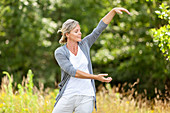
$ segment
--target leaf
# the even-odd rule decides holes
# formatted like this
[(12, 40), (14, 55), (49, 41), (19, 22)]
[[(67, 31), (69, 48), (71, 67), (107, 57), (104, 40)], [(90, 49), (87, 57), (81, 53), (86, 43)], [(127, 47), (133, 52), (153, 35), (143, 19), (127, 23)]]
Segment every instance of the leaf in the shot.
[(156, 14), (160, 14), (162, 12), (158, 11), (155, 11)]

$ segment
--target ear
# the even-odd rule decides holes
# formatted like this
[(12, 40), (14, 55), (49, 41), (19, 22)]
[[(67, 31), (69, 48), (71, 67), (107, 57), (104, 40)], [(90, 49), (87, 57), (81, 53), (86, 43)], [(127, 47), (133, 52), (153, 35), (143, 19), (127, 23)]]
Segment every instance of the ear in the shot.
[(67, 38), (69, 37), (69, 33), (67, 33), (65, 34)]

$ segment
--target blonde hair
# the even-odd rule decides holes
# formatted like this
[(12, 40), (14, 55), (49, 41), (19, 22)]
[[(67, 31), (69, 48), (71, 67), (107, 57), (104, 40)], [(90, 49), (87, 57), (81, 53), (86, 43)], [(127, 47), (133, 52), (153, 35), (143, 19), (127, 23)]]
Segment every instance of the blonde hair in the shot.
[(60, 30), (59, 29), (57, 33), (61, 32), (62, 36), (60, 40), (59, 41), (60, 44), (65, 44), (67, 41), (66, 33), (70, 33), (70, 31), (76, 27), (79, 23), (78, 21), (72, 19), (68, 19), (68, 20), (64, 22), (61, 29)]

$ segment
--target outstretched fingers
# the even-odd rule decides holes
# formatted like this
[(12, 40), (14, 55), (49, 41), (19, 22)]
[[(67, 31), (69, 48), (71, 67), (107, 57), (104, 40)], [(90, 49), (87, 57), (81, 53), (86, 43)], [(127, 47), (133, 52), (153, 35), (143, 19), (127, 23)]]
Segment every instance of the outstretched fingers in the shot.
[(108, 76), (108, 74), (98, 74), (103, 77), (105, 76)]
[(122, 11), (127, 13), (127, 14), (131, 15), (131, 14), (127, 9), (123, 8), (115, 8), (113, 9), (117, 12), (115, 13), (122, 14)]
[(108, 76), (108, 74), (107, 74), (101, 74), (97, 75), (99, 76), (99, 81), (104, 82), (109, 82), (113, 79), (110, 77), (105, 78), (105, 76)]
[(127, 14), (131, 15), (131, 14), (127, 9), (123, 8), (122, 11), (126, 12)]

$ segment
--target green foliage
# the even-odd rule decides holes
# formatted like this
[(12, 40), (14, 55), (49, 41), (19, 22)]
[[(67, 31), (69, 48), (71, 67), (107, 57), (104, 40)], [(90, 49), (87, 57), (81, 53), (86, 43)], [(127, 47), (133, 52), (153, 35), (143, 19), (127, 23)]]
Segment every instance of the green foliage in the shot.
[[(14, 86), (12, 84), (13, 81), (11, 76), (6, 72), (4, 72), (2, 73), (7, 75), (2, 79), (4, 79), (1, 86), (2, 89), (0, 91), (0, 112), (10, 113), (17, 112), (29, 112), (33, 113), (42, 112), (51, 112), (55, 101), (55, 97), (58, 93), (58, 89), (53, 91), (55, 92), (54, 93), (48, 90), (48, 92), (44, 92), (44, 88), (43, 90), (40, 86), (41, 89), (39, 90), (34, 86), (33, 81), (33, 76), (34, 76), (31, 70), (29, 70), (27, 74), (27, 78), (22, 80), (22, 86), (21, 84), (17, 84), (18, 88), (18, 92), (17, 90), (14, 90)], [(47, 95), (46, 93), (48, 93), (48, 97)], [(7, 78), (8, 76), (8, 80)]]
[[(11, 73), (14, 73), (14, 81), (19, 82), (21, 82), (22, 78), (22, 75), (26, 75), (28, 69), (31, 68), (35, 72), (37, 76), (35, 78), (37, 84), (39, 80), (40, 81), (45, 83), (45, 80), (51, 79), (48, 75), (52, 76), (53, 83), (54, 81), (55, 74), (53, 73), (56, 71), (49, 71), (53, 69), (54, 68), (50, 68), (56, 66), (54, 62), (52, 49), (51, 44), (52, 46), (51, 38), (52, 36), (55, 32), (57, 27), (57, 23), (55, 22), (50, 18), (46, 15), (43, 13), (48, 13), (54, 10), (52, 10), (55, 4), (53, 4), (53, 1), (46, 2), (42, 0), (42, 1), (39, 2), (34, 0), (24, 0), (20, 1), (20, 0), (16, 2), (15, 0), (1, 0), (0, 3), (0, 20), (2, 24), (0, 26), (0, 71), (2, 71), (6, 70)], [(46, 8), (52, 8), (52, 9), (48, 9), (44, 11), (43, 6), (44, 8), (46, 4)]]
[(28, 91), (30, 95), (34, 94), (32, 93), (33, 91), (32, 90), (34, 85), (33, 82), (33, 76), (34, 76), (31, 70), (29, 70), (27, 75), (28, 79), (28, 84), (27, 82), (26, 87), (28, 87)]
[(12, 87), (12, 80), (9, 74), (9, 73), (4, 71), (3, 74), (6, 74), (9, 80), (8, 86), (4, 85), (5, 91), (6, 89), (7, 94), (12, 95), (13, 94)]
[[(9, 80), (9, 81), (8, 85), (5, 85), (4, 83), (3, 87), (4, 87), (6, 92), (8, 96), (10, 101), (9, 105), (11, 106), (11, 110), (10, 108), (8, 112), (14, 112), (13, 101), (13, 92), (12, 81), (11, 77), (8, 72), (5, 72), (4, 70), (3, 74), (6, 74)], [(5, 108), (4, 107), (4, 109), (5, 109)]]
[[(161, 23), (154, 12), (161, 1), (157, 0), (150, 1), (146, 2), (142, 1), (135, 1), (127, 0), (122, 2), (118, 2), (114, 1), (110, 4), (107, 2), (103, 3), (103, 7), (106, 7), (105, 13), (109, 11), (111, 7), (117, 7), (117, 6), (126, 8), (131, 12), (132, 16), (126, 15), (128, 14), (116, 15), (113, 20), (113, 21), (107, 28), (101, 36), (97, 41), (93, 47), (93, 49), (91, 52), (92, 56), (93, 66), (97, 73), (107, 73), (114, 78), (113, 79), (112, 83), (115, 84), (127, 82), (134, 82), (138, 77), (141, 81), (137, 89), (141, 92), (145, 89), (147, 89), (150, 96), (153, 96), (154, 92), (154, 87), (158, 87), (158, 88), (163, 90), (165, 84), (167, 84), (170, 77), (170, 67), (168, 62), (164, 60), (158, 48), (154, 44), (152, 38), (149, 33), (149, 30), (155, 26), (160, 26)], [(163, 1), (166, 3), (168, 1)]]
[(155, 43), (159, 46), (161, 51), (162, 51), (163, 54), (164, 52), (164, 56), (167, 57), (167, 60), (170, 59), (170, 11), (169, 6), (164, 4), (165, 3), (162, 3), (159, 8), (160, 9), (159, 11), (155, 11), (159, 18), (164, 20), (168, 21), (168, 24), (163, 26), (158, 29), (151, 29), (151, 33), (153, 34), (154, 39), (153, 39)]

